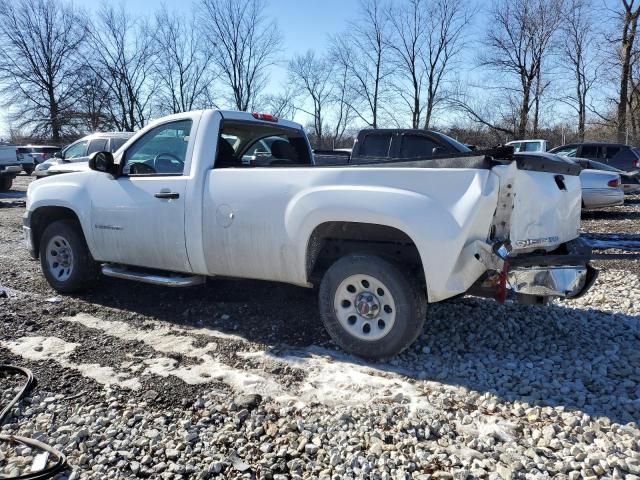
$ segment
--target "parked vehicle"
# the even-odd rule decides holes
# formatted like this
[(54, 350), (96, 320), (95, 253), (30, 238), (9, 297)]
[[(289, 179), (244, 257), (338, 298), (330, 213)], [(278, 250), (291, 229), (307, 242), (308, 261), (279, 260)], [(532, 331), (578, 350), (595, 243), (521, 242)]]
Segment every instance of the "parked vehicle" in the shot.
[(514, 147), (514, 151), (517, 153), (520, 152), (543, 152), (547, 151), (547, 147), (548, 145), (546, 140), (536, 139), (534, 140), (517, 140), (506, 143), (506, 145)]
[(18, 159), (24, 171), (29, 175), (32, 173), (36, 166), (51, 158), (53, 158), (55, 154), (61, 151), (61, 148), (56, 146), (40, 145), (25, 145), (17, 148)]
[(18, 160), (16, 147), (14, 145), (0, 144), (0, 191), (7, 191), (11, 189), (13, 182), (13, 180), (22, 168)]
[(600, 170), (602, 171), (613, 172), (619, 175), (624, 193), (625, 194), (633, 194), (640, 193), (640, 172), (634, 173), (628, 173), (606, 164), (592, 160), (587, 159), (575, 158), (574, 160), (584, 169)]
[(323, 150), (314, 152), (315, 163), (319, 165), (339, 165), (386, 162), (394, 160), (437, 157), (460, 153), (469, 154), (472, 149), (450, 137), (435, 131), (412, 129), (365, 129), (360, 131), (352, 149)]
[[(388, 358), (407, 348), (423, 330), (428, 304), (471, 292), (504, 301), (508, 287), (524, 302), (538, 302), (549, 297), (578, 297), (590, 287), (597, 273), (588, 263), (590, 247), (579, 240), (581, 192), (578, 165), (554, 155), (529, 154), (501, 159), (471, 153), (432, 158), (433, 149), (417, 149), (417, 144), (429, 146), (430, 135), (402, 131), (389, 136), (367, 131), (353, 150), (361, 152), (358, 165), (315, 166), (307, 135), (300, 125), (264, 114), (207, 110), (179, 114), (159, 119), (137, 133), (115, 154), (97, 151), (89, 161), (90, 171), (32, 182), (28, 190), (23, 232), (30, 252), (39, 259), (46, 280), (59, 292), (70, 293), (89, 287), (99, 271), (108, 276), (176, 287), (199, 284), (214, 276), (269, 280), (308, 287), (319, 284), (320, 317), (332, 338), (347, 351), (368, 358)], [(258, 166), (243, 161), (256, 145), (268, 149)], [(400, 152), (409, 160), (388, 160), (389, 149), (399, 140)]]
[(585, 169), (580, 172), (580, 177), (582, 188), (582, 208), (586, 210), (617, 206), (624, 204), (624, 192), (619, 175), (614, 172), (609, 172), (598, 170)]
[(640, 155), (640, 149), (635, 148), (627, 145), (614, 143), (604, 143), (591, 142), (587, 143), (579, 143), (563, 145), (550, 150), (551, 153), (572, 158), (584, 158), (601, 162), (619, 169), (626, 172), (632, 172), (638, 170)]
[(77, 171), (82, 171), (87, 169), (86, 164), (89, 155), (98, 151), (107, 151), (114, 152), (126, 142), (134, 134), (130, 132), (103, 132), (92, 134), (84, 137), (66, 147), (59, 153), (52, 158), (42, 163), (35, 167), (35, 176), (39, 178), (64, 173), (69, 173)]

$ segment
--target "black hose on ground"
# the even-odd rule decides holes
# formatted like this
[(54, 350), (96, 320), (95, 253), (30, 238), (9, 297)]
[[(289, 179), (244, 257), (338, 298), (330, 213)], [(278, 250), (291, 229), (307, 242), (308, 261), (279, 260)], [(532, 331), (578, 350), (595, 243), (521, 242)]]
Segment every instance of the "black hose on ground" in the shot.
[[(39, 471), (25, 474), (15, 477), (8, 477), (0, 476), (0, 479), (23, 480), (43, 480), (48, 479), (63, 471), (66, 467), (66, 459), (65, 455), (48, 445), (39, 441), (19, 436), (0, 434), (0, 441), (8, 442), (14, 444), (21, 444), (33, 449), (44, 451), (54, 458), (55, 462), (50, 466)], [(0, 412), (0, 426), (2, 426), (11, 410), (26, 394), (35, 385), (35, 379), (32, 372), (25, 368), (8, 365), (0, 365), (0, 372), (5, 372), (22, 375), (26, 378), (26, 382), (20, 390)]]

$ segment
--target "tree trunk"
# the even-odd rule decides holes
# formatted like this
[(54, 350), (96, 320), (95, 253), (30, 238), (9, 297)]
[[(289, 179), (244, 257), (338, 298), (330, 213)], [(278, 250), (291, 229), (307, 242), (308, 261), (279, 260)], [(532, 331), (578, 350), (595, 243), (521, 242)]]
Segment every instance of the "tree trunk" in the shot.
[(519, 122), (516, 134), (517, 139), (524, 139), (526, 135), (530, 106), (530, 93), (531, 87), (528, 82), (524, 82), (523, 87), (523, 95), (522, 102), (520, 110), (520, 115)]
[(631, 56), (636, 33), (637, 22), (639, 11), (631, 12), (628, 8), (624, 18), (623, 33), (621, 43), (621, 52), (622, 60), (620, 80), (619, 99), (617, 113), (617, 141), (620, 143), (626, 143), (627, 125), (628, 81), (629, 83)]

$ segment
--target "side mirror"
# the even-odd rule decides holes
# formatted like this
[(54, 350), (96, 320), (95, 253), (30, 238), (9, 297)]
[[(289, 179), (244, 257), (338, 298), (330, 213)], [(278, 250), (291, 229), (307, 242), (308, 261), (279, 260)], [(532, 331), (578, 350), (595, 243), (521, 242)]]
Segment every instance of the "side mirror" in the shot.
[(54, 158), (58, 158), (62, 159), (63, 157), (62, 153), (61, 151), (57, 151), (55, 152), (54, 152), (53, 156)]
[(445, 151), (446, 150), (442, 147), (434, 147), (432, 150), (432, 155), (436, 156), (437, 155), (443, 154)]
[(113, 175), (115, 178), (117, 175), (117, 166), (114, 162), (113, 156), (111, 152), (101, 151), (103, 152), (95, 152), (89, 156), (88, 165), (91, 170), (93, 170)]

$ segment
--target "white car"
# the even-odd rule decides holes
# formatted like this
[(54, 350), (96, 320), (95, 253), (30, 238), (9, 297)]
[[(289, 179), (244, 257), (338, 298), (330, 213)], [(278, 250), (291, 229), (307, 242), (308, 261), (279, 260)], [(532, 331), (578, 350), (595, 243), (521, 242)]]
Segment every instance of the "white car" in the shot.
[(114, 152), (124, 144), (127, 140), (133, 136), (133, 132), (98, 132), (86, 136), (74, 142), (55, 154), (54, 157), (47, 160), (37, 165), (34, 171), (34, 175), (39, 178), (64, 173), (82, 171), (87, 169), (88, 156), (93, 153), (100, 151), (105, 151)]
[[(299, 124), (256, 113), (209, 110), (176, 114), (156, 121), (137, 133), (115, 154), (98, 152), (89, 159), (90, 171), (54, 176), (30, 184), (23, 227), (28, 248), (40, 261), (44, 276), (55, 289), (65, 294), (89, 287), (98, 274), (168, 286), (191, 286), (216, 276), (270, 280), (309, 288), (319, 284), (320, 320), (337, 343), (347, 351), (368, 358), (388, 358), (407, 348), (422, 332), (429, 304), (470, 292), (504, 301), (508, 288), (528, 302), (550, 297), (576, 297), (588, 289), (596, 276), (588, 261), (590, 250), (579, 238), (581, 191), (578, 166), (553, 155), (530, 155), (512, 159), (494, 159), (468, 152), (457, 158), (413, 159), (409, 162), (383, 161), (367, 164), (363, 154), (356, 165), (316, 167), (307, 136)], [(255, 152), (259, 144), (260, 165), (246, 164), (246, 152)]]
[(538, 139), (533, 139), (529, 140), (521, 140), (511, 141), (506, 144), (508, 146), (513, 146), (516, 153), (523, 152), (546, 152), (548, 144), (546, 140)]

